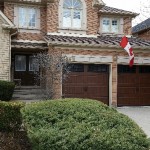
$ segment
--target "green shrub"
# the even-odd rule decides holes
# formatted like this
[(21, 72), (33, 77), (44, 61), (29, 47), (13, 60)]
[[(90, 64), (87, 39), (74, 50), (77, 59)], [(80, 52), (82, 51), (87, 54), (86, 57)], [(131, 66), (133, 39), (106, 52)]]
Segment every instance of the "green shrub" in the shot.
[(8, 101), (11, 100), (12, 96), (14, 91), (15, 85), (13, 82), (5, 81), (1, 81), (0, 79), (0, 100), (4, 101)]
[(149, 145), (146, 136), (142, 130), (131, 120), (127, 116), (120, 114), (114, 109), (107, 106), (97, 101), (91, 100), (69, 99), (63, 100), (54, 100), (42, 102), (35, 103), (26, 105), (21, 111), (23, 116), (24, 123), (28, 133), (28, 136), (31, 142), (33, 150), (149, 150)]
[(8, 131), (19, 130), (21, 126), (22, 122), (22, 116), (20, 112), (20, 110), (23, 106), (24, 107), (25, 104), (20, 102), (2, 102), (1, 100), (0, 105), (0, 131)]

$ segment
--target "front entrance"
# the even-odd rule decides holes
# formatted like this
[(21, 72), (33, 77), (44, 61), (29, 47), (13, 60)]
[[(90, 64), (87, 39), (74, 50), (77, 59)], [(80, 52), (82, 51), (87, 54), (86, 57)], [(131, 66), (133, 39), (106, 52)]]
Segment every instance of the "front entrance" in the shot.
[(101, 101), (106, 104), (109, 105), (109, 67), (108, 65), (100, 64), (72, 64), (70, 68), (71, 72), (68, 78), (63, 85), (63, 90), (62, 88), (63, 95), (64, 97), (79, 98), (86, 98), (95, 99)]
[(150, 105), (150, 79), (149, 81), (150, 75), (150, 66), (136, 66), (130, 67), (126, 65), (118, 65), (118, 106), (143, 106)]
[(32, 56), (34, 55), (29, 54), (31, 55), (27, 54), (16, 54), (14, 57), (15, 61), (14, 62), (14, 79), (21, 80), (21, 85), (26, 86), (32, 86), (36, 84), (37, 84), (37, 80), (35, 75), (35, 71), (39, 72), (37, 71), (39, 71), (39, 67), (36, 65), (34, 60), (36, 59)]

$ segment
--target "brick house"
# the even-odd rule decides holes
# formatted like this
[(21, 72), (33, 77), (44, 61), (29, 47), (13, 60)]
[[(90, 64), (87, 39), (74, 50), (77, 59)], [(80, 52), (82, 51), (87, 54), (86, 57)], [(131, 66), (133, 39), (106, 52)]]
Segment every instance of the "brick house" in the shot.
[(147, 19), (133, 27), (132, 30), (133, 37), (134, 36), (147, 40), (150, 40), (150, 18)]
[(146, 41), (138, 38), (128, 38), (134, 50), (135, 56), (135, 65), (131, 68), (129, 68), (128, 63), (129, 59), (127, 53), (121, 48), (119, 44), (123, 35), (131, 35), (132, 18), (137, 17), (136, 13), (131, 12), (106, 6), (102, 0), (5, 0), (4, 2), (0, 2), (0, 41), (1, 45), (0, 52), (0, 79), (9, 80), (21, 79), (21, 84), (24, 86), (29, 85), (27, 86), (33, 85), (34, 78), (32, 73), (34, 69), (32, 64), (33, 60), (33, 54), (37, 53), (44, 50), (50, 53), (60, 52), (59, 53), (68, 57), (74, 65), (74, 68), (70, 74), (68, 80), (62, 85), (61, 83), (57, 88), (57, 97), (76, 97), (97, 99), (109, 105), (118, 106), (150, 105), (150, 80), (148, 80), (150, 76), (150, 41)]

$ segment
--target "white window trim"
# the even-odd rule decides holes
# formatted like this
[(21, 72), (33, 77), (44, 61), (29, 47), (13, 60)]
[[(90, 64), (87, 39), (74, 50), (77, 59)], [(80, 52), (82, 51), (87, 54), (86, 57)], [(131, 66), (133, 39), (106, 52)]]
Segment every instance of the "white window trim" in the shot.
[(83, 5), (83, 9), (81, 19), (82, 17), (81, 28), (67, 28), (63, 27), (63, 4), (64, 0), (60, 0), (59, 5), (59, 11), (58, 9), (59, 13), (59, 32), (69, 32), (69, 30), (72, 31), (76, 31), (80, 33), (81, 30), (82, 33), (86, 33), (87, 27), (87, 11), (86, 4), (84, 0), (81, 0), (81, 2)]
[[(119, 17), (111, 16), (113, 17), (107, 16), (101, 16), (100, 21), (100, 25), (99, 32), (102, 34), (113, 34), (122, 35), (123, 33), (123, 18)], [(107, 18), (112, 21), (114, 19), (118, 20), (118, 33), (114, 32), (104, 32), (102, 28), (103, 24), (103, 19), (104, 19)]]
[[(32, 32), (33, 31), (38, 32), (40, 29), (40, 8), (26, 5), (15, 5), (14, 8), (14, 24), (21, 30), (26, 30), (24, 31), (29, 30)], [(27, 8), (31, 8), (36, 9), (36, 27), (19, 27), (19, 9), (20, 7)]]

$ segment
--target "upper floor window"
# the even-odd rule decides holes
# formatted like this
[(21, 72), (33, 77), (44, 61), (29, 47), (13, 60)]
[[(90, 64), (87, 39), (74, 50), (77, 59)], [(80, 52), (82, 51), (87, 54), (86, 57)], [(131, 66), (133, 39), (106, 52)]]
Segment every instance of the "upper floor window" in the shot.
[(119, 20), (118, 19), (104, 18), (102, 20), (102, 32), (116, 33), (120, 32), (119, 31)]
[(70, 28), (81, 28), (82, 16), (83, 7), (81, 1), (79, 0), (64, 0), (63, 7), (63, 27)]
[(36, 9), (34, 8), (24, 8), (20, 7), (19, 10), (19, 27), (32, 28), (36, 28)]
[(15, 26), (16, 24), (19, 28), (26, 29), (39, 29), (40, 23), (40, 10), (37, 8), (33, 7), (29, 7), (19, 6), (20, 7), (15, 7), (15, 16), (14, 20)]
[(73, 29), (78, 30), (86, 30), (86, 5), (84, 0), (60, 0), (59, 9), (59, 25), (60, 29), (68, 29), (75, 30)]
[(106, 17), (102, 17), (101, 19), (101, 23), (100, 28), (101, 26), (100, 31), (102, 33), (107, 33), (105, 34), (109, 33), (107, 34), (111, 33), (118, 34), (123, 34), (123, 18), (119, 18), (115, 17), (117, 18)]

